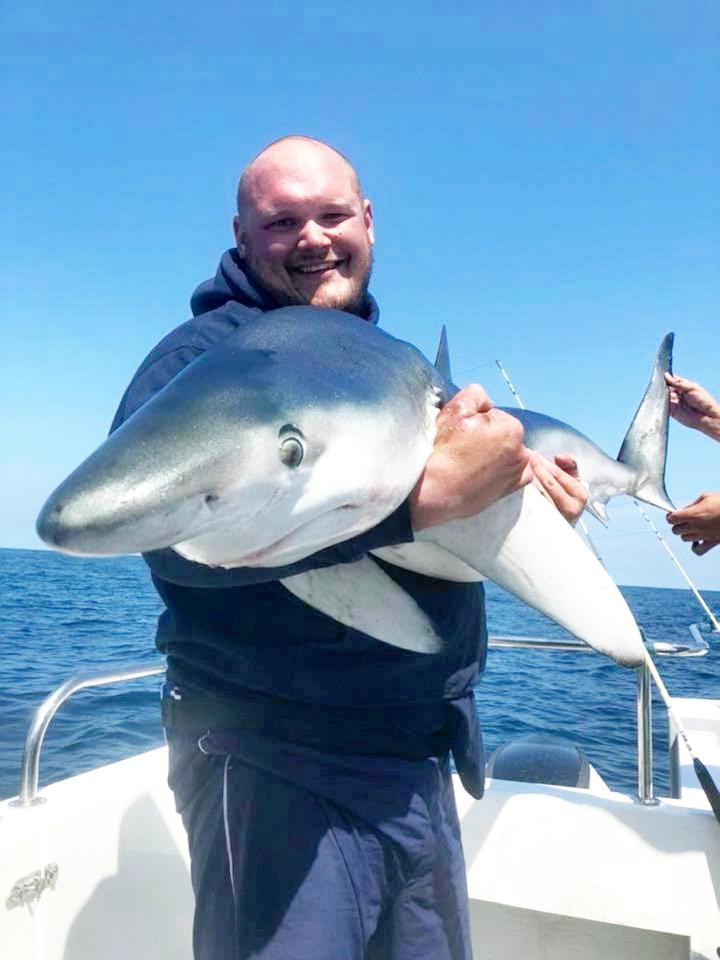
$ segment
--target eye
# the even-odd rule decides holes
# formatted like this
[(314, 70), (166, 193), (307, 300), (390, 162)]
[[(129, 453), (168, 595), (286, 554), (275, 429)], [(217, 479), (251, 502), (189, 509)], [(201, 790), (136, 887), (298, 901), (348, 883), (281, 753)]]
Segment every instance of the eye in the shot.
[(286, 218), (280, 218), (267, 224), (265, 229), (273, 231), (283, 231), (291, 229), (295, 226), (295, 220), (288, 217)]
[(278, 449), (279, 458), (284, 465), (291, 469), (296, 468), (300, 465), (304, 457), (305, 451), (305, 443), (304, 438), (301, 432), (290, 423), (280, 429), (278, 437), (279, 442)]
[(332, 212), (328, 212), (323, 215), (321, 219), (322, 222), (329, 225), (335, 225), (340, 223), (349, 218), (351, 214), (344, 212), (334, 211)]

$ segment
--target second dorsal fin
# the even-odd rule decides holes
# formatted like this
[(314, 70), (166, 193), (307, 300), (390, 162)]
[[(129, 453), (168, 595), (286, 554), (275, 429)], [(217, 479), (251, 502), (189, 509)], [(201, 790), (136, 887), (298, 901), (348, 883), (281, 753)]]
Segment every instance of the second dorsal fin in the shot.
[(435, 367), (444, 379), (452, 384), (452, 378), (449, 353), (446, 330), (445, 324), (442, 328), (435, 361)]

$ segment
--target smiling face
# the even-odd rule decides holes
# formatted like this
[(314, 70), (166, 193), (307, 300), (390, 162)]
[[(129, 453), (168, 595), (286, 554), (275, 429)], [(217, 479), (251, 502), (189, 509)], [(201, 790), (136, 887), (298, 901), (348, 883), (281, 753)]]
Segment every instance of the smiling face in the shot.
[(372, 262), (373, 227), (371, 205), (361, 195), (356, 175), (347, 161), (332, 149), (316, 141), (289, 137), (270, 146), (253, 161), (243, 176), (239, 192), (240, 210), (233, 222), (238, 253), (249, 276), (281, 305), (309, 305), (362, 313)]

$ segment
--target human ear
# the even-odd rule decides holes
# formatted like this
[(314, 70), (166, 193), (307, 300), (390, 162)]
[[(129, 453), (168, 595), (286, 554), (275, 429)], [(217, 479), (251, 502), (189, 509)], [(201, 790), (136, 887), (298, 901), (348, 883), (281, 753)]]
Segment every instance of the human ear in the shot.
[(244, 258), (246, 254), (246, 245), (239, 215), (235, 215), (233, 218), (233, 231), (235, 238), (238, 255), (242, 258)]
[(368, 238), (371, 245), (375, 243), (373, 216), (372, 207), (370, 201), (366, 199), (363, 202), (363, 218)]

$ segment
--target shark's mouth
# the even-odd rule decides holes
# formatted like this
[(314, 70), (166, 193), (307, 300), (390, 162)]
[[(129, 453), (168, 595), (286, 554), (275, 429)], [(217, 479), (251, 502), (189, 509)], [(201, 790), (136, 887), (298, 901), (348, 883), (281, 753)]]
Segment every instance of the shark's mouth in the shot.
[(348, 538), (354, 531), (348, 531), (345, 526), (335, 536), (329, 535), (327, 529), (323, 529), (321, 536), (306, 537), (301, 535), (320, 520), (325, 520), (331, 516), (336, 517), (346, 511), (355, 509), (350, 503), (339, 506), (330, 512), (306, 521), (272, 543), (243, 557), (243, 564), (249, 566), (272, 566), (294, 562), (326, 546), (330, 546), (339, 541)]
[[(211, 565), (229, 568), (243, 566), (258, 567), (279, 566), (294, 562), (312, 554), (323, 547), (330, 546), (353, 535), (356, 531), (345, 524), (333, 523), (333, 529), (329, 531), (326, 523), (322, 523), (321, 530), (307, 537), (310, 528), (322, 521), (327, 521), (329, 517), (337, 518), (347, 511), (356, 509), (352, 504), (348, 503), (339, 506), (331, 511), (312, 517), (294, 527), (277, 539), (257, 549), (241, 553), (228, 548), (225, 556), (214, 559)], [(175, 545), (174, 549), (182, 556), (189, 560), (202, 563), (208, 563), (206, 550), (213, 547), (209, 539), (204, 536), (190, 539)]]

